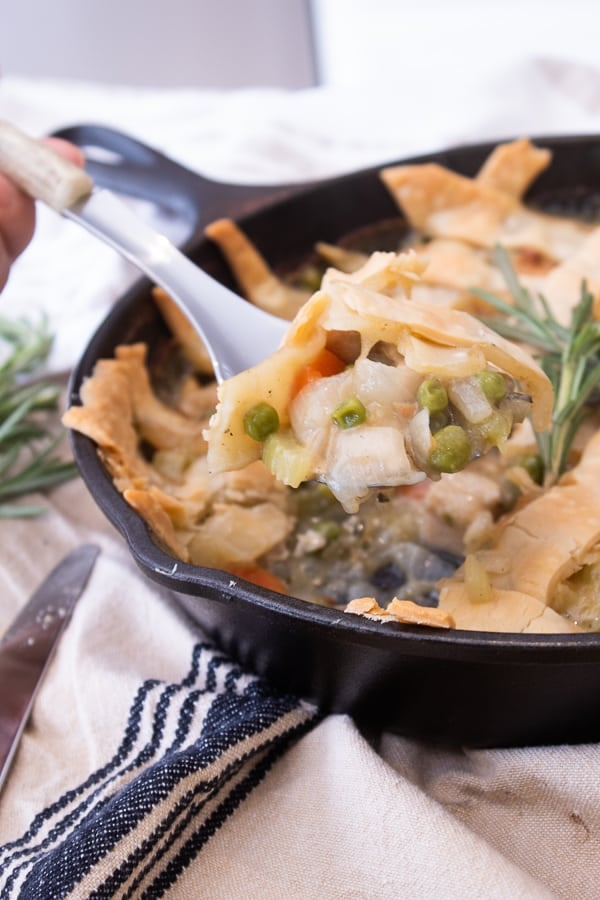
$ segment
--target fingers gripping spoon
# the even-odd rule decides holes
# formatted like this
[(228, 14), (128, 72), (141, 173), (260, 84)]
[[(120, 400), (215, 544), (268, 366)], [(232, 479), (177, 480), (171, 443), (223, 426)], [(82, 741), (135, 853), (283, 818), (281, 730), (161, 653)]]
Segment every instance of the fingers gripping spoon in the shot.
[(289, 323), (250, 304), (212, 278), (180, 252), (167, 238), (141, 220), (129, 207), (109, 191), (95, 187), (92, 179), (84, 170), (59, 155), (49, 147), (26, 135), (10, 123), (0, 120), (0, 170), (30, 195), (81, 226), (116, 250), (170, 295), (193, 324), (206, 346), (218, 381), (222, 381), (258, 363), (277, 348)]

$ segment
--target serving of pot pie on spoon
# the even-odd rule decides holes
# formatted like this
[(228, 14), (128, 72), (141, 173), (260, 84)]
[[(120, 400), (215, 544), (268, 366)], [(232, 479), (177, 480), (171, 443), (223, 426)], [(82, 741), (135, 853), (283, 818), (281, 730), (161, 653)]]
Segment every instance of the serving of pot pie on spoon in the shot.
[(354, 512), (373, 490), (411, 484), (465, 468), (472, 460), (505, 443), (516, 424), (529, 415), (536, 430), (549, 428), (554, 393), (548, 378), (527, 350), (503, 338), (469, 314), (459, 310), (445, 309), (410, 299), (411, 288), (419, 279), (424, 264), (415, 253), (374, 253), (363, 267), (350, 275), (329, 269), (320, 288), (296, 315), (278, 350), (264, 361), (219, 385), (217, 409), (206, 432), (209, 471), (215, 473), (241, 468), (259, 458), (279, 479), (292, 487), (313, 479), (325, 482), (347, 512)]

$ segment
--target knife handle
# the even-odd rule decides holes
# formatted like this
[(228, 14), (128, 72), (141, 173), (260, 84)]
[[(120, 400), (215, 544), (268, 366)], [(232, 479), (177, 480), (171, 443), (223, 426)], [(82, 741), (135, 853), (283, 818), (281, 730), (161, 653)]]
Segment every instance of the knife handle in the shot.
[(0, 169), (23, 190), (32, 197), (42, 201), (56, 211), (60, 212), (91, 193), (93, 186), (92, 178), (80, 167), (61, 156), (48, 146), (24, 133), (7, 121), (0, 120)]

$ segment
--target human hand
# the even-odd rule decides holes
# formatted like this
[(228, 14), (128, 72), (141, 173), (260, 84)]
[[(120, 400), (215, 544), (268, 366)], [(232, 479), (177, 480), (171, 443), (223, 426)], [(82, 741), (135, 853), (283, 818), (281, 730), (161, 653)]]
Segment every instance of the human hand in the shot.
[[(6, 283), (12, 263), (28, 244), (33, 236), (35, 224), (35, 202), (6, 177), (0, 174), (0, 292)], [(83, 153), (79, 148), (61, 139), (55, 138), (44, 139), (46, 144), (61, 155), (78, 165), (83, 165)]]

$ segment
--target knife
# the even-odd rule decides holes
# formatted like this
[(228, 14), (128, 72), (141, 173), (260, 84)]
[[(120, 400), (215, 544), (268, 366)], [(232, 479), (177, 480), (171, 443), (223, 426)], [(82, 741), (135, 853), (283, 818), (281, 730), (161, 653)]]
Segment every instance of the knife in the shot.
[(99, 552), (97, 545), (83, 545), (66, 556), (46, 578), (17, 616), (0, 642), (0, 788), (5, 780), (21, 736), (29, 717), (38, 690), (58, 642), (70, 619), (76, 603), (87, 583)]

